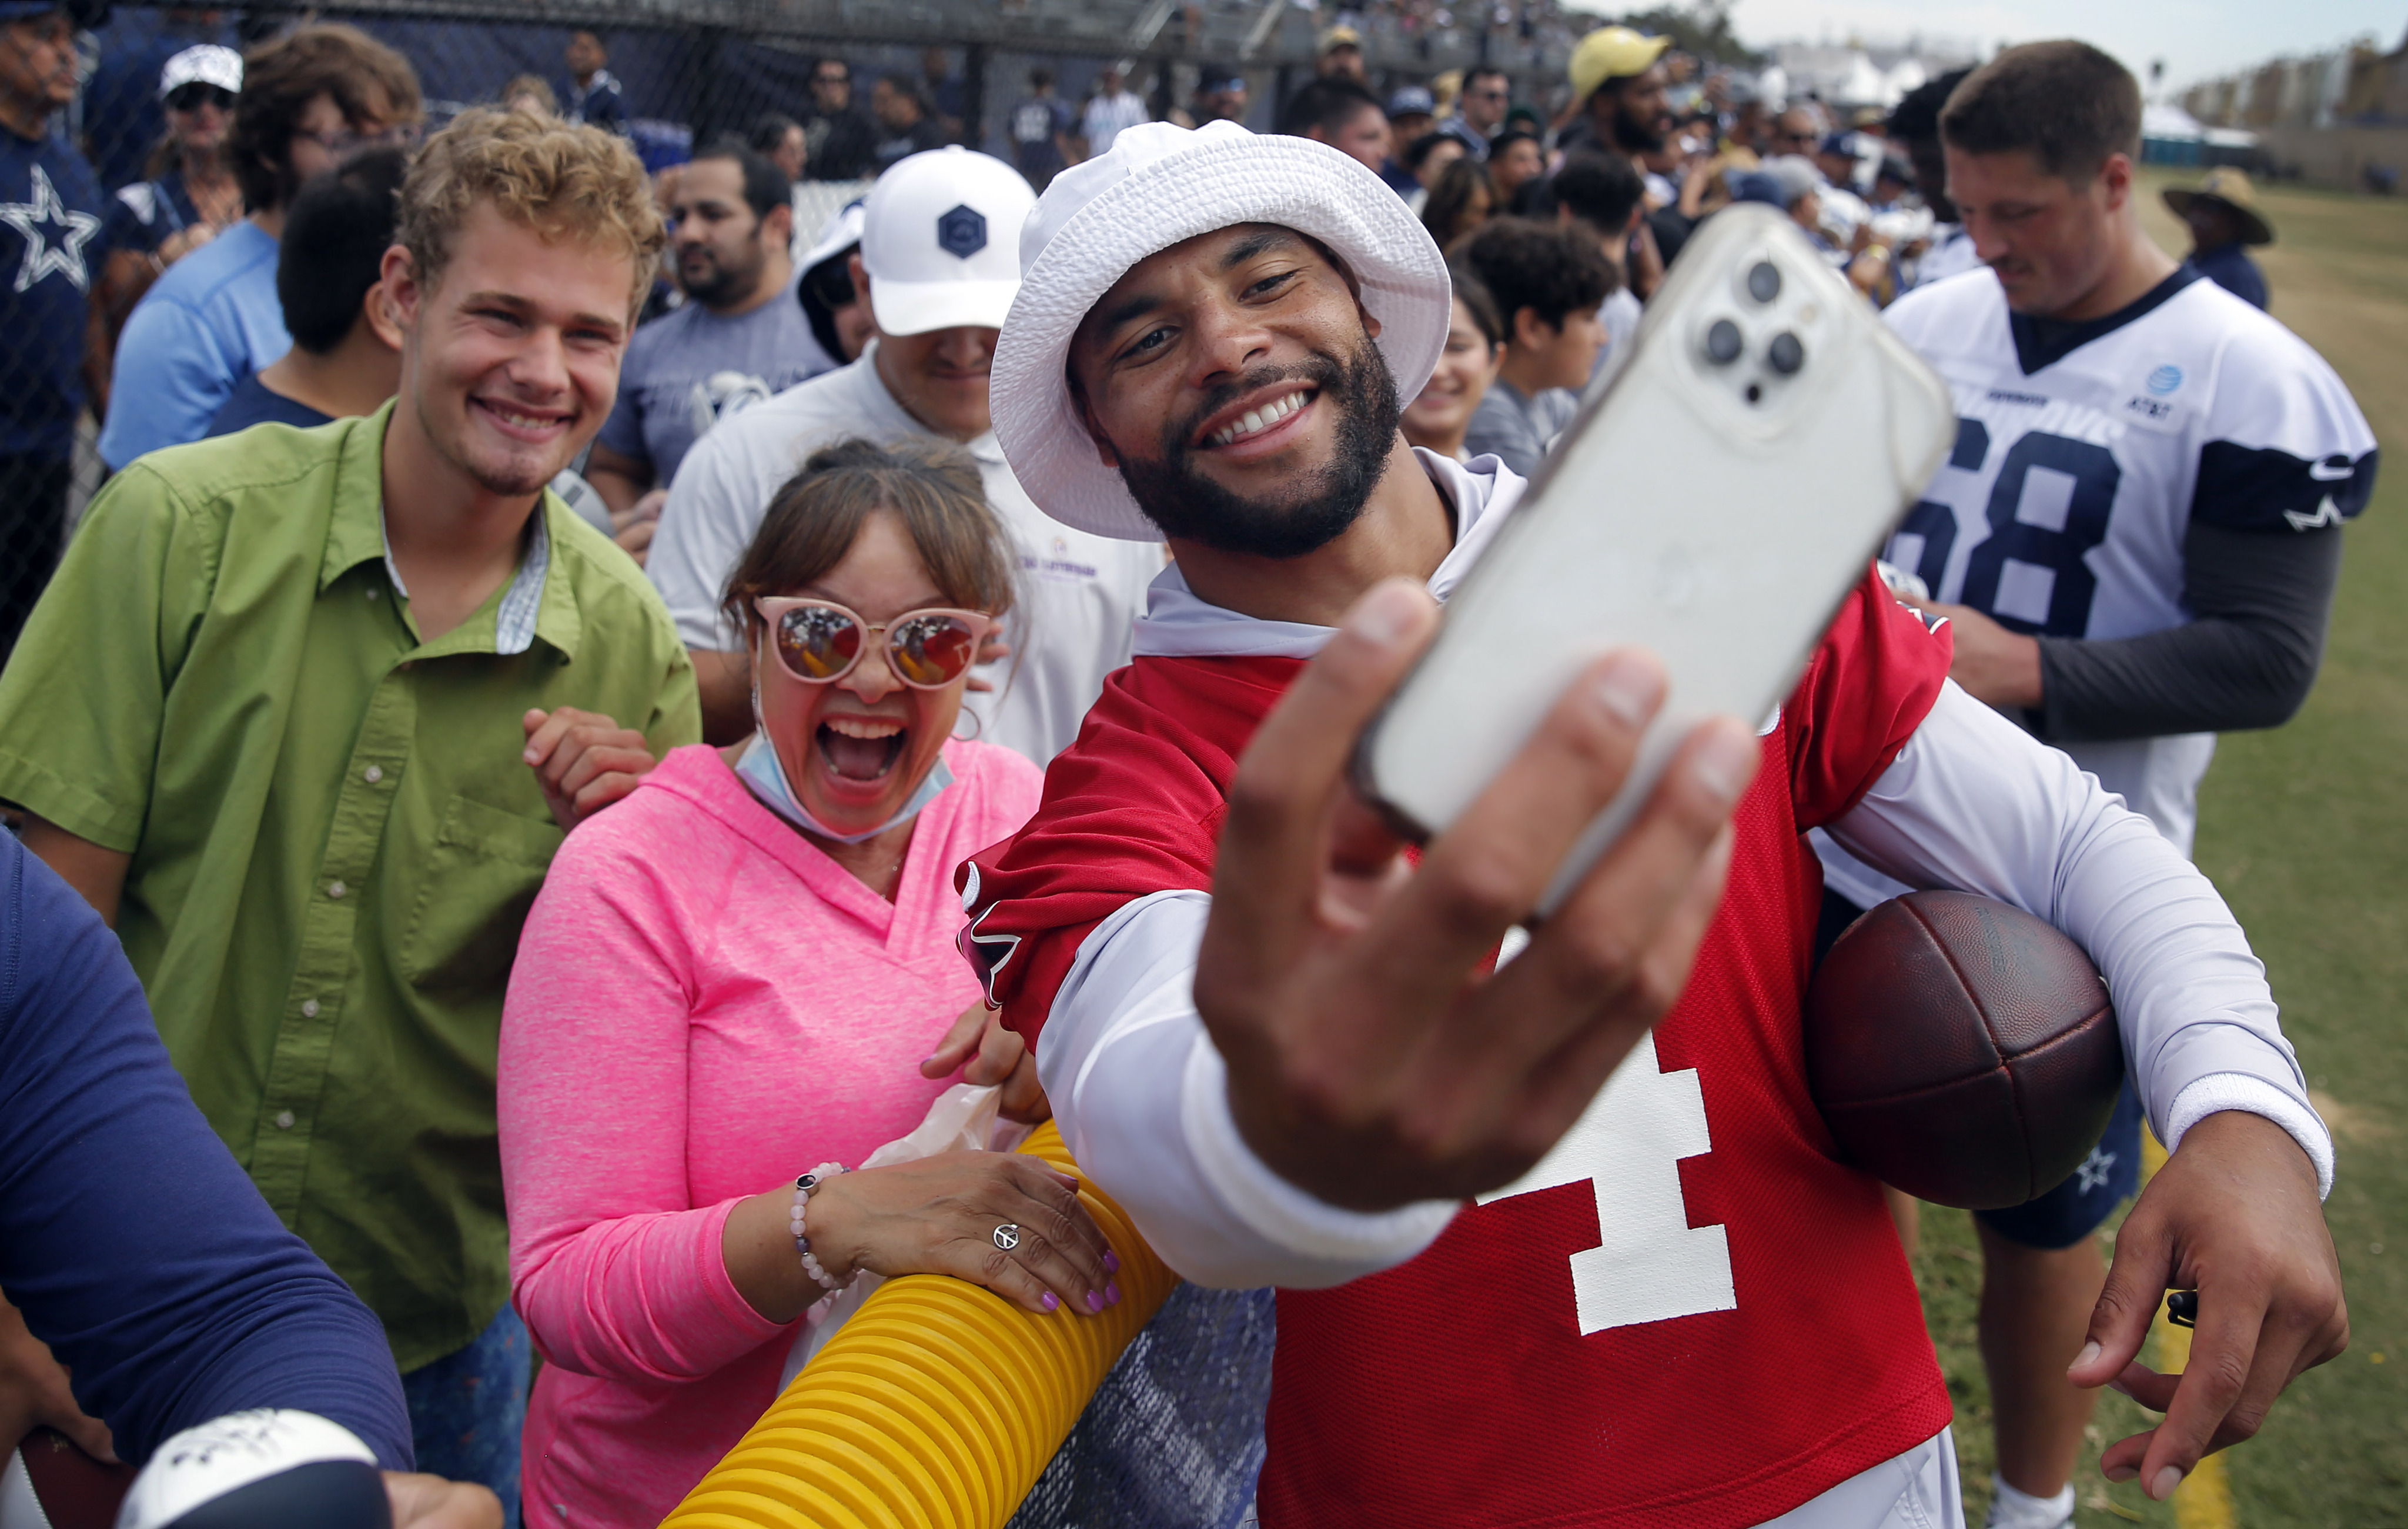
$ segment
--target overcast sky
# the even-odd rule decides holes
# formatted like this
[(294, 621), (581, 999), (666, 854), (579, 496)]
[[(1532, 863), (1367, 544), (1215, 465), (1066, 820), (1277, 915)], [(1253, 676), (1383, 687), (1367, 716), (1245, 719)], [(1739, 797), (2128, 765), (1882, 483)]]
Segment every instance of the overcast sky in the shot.
[(2000, 42), (2079, 36), (2116, 56), (2144, 79), (2151, 60), (2164, 59), (2169, 87), (2241, 69), (2279, 54), (2318, 52), (2372, 32), (2386, 50), (2400, 45), (2408, 7), (2362, 0), (1737, 0), (1732, 20), (1742, 38), (1756, 48), (1782, 40), (1901, 40), (1915, 34), (1957, 36), (1978, 43), (1985, 55)]

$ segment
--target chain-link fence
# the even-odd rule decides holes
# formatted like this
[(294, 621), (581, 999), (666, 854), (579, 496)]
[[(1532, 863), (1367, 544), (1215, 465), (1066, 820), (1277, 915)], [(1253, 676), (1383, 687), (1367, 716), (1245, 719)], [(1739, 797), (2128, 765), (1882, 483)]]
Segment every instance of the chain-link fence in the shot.
[[(1299, 0), (375, 0), (325, 9), (118, 7), (100, 26), (76, 37), (76, 95), (39, 141), (26, 137), (37, 114), (0, 138), (0, 656), (4, 656), (75, 521), (108, 472), (97, 446), (108, 411), (117, 334), (158, 273), (242, 210), (229, 181), (213, 199), (165, 184), (176, 155), (159, 90), (166, 60), (198, 42), (249, 48), (308, 18), (351, 22), (395, 48), (418, 71), (431, 130), (470, 105), (497, 101), (522, 77), (538, 78), (566, 108), (578, 104), (566, 53), (577, 32), (591, 32), (605, 48), (625, 132), (653, 168), (676, 164), (724, 134), (748, 134), (766, 114), (824, 119), (812, 75), (824, 58), (851, 66), (853, 112), (867, 116), (876, 80), (892, 76), (931, 106), (947, 137), (1010, 159), (1007, 121), (1040, 64), (1053, 74), (1054, 95), (1075, 113), (1106, 67), (1117, 67), (1157, 119), (1192, 105), (1200, 82), (1243, 80), (1243, 121), (1267, 130), (1281, 98), (1313, 71), (1317, 39), (1333, 24), (1355, 29), (1373, 88), (1383, 93), (1481, 64), (1506, 69), (1526, 99), (1553, 106), (1576, 29), (1553, 0), (1362, 0), (1340, 10)], [(859, 192), (861, 167), (819, 140), (820, 160), (797, 202), (799, 239)], [(126, 237), (133, 206), (157, 204), (148, 240)]]

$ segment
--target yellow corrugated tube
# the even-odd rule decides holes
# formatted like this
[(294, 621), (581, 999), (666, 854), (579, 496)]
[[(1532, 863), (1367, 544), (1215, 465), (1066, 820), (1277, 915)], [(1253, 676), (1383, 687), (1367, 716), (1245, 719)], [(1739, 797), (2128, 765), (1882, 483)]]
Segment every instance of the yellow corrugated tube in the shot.
[[(1080, 1196), (1121, 1261), (1115, 1277), (1124, 1298), (1099, 1315), (1032, 1314), (981, 1287), (942, 1276), (910, 1276), (888, 1280), (801, 1371), (759, 1421), (663, 1522), (666, 1529), (1001, 1529), (1037, 1480), (1114, 1363), (1168, 1296), (1177, 1278), (1148, 1248), (1117, 1205), (1083, 1181)], [(1068, 1173), (1079, 1173), (1054, 1126), (1048, 1122), (1020, 1148)]]

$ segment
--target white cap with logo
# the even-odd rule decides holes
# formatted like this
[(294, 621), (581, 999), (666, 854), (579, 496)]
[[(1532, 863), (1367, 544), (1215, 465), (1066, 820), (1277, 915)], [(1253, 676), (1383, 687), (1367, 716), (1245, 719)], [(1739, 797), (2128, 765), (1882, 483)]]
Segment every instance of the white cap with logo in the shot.
[(906, 156), (879, 177), (866, 201), (859, 252), (870, 280), (870, 306), (881, 332), (904, 337), (959, 326), (1000, 328), (1020, 287), (1019, 238), (1023, 225), (1036, 204), (1036, 195), (1017, 169), (991, 156), (953, 146)]
[(171, 56), (164, 66), (158, 93), (162, 100), (185, 84), (197, 82), (216, 86), (231, 94), (239, 94), (243, 86), (244, 69), (242, 56), (229, 47), (204, 44), (187, 48)]

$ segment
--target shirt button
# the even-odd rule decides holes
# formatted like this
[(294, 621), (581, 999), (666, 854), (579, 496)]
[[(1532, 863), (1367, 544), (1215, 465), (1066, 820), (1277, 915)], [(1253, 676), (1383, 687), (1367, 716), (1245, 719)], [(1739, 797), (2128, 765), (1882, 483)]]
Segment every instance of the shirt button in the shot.
[(327, 887), (327, 895), (332, 899), (338, 900), (344, 897), (348, 888), (342, 881), (337, 880), (330, 883)]
[(300, 1006), (300, 1012), (307, 1017), (314, 1018), (321, 1013), (321, 1004), (314, 999), (305, 1000)]
[(372, 586), (365, 590), (366, 598), (371, 600), (378, 599), (380, 595), (380, 590)]
[(291, 1130), (296, 1122), (296, 1118), (290, 1109), (279, 1111), (274, 1119), (276, 1126), (280, 1130)]
[(364, 772), (364, 779), (370, 785), (378, 784), (383, 777), (383, 772), (380, 766), (370, 765)]

